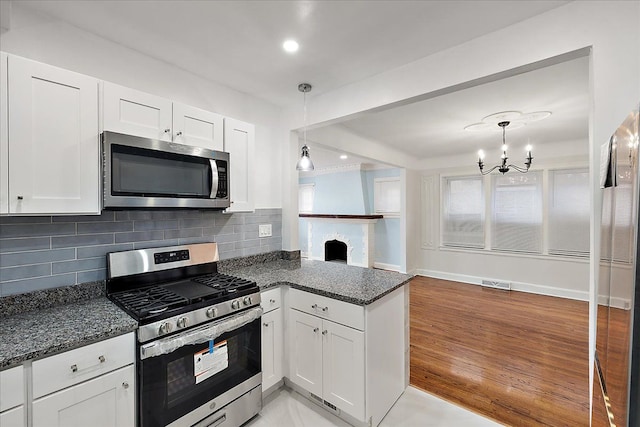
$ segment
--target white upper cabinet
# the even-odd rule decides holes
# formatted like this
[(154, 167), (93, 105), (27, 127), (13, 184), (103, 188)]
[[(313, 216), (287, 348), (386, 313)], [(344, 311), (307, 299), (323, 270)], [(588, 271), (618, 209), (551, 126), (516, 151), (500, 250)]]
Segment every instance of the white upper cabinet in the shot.
[(172, 141), (173, 136), (172, 129), (172, 102), (167, 99), (104, 81), (103, 98), (104, 130), (167, 141)]
[(224, 119), (221, 115), (143, 92), (111, 83), (105, 81), (103, 90), (104, 104), (104, 130), (205, 148), (219, 151), (223, 151), (223, 123)]
[(8, 91), (2, 91), (2, 105), (7, 105), (8, 117), (8, 132), (3, 138), (2, 151), (7, 150), (9, 159), (7, 178), (4, 171), (6, 166), (2, 163), (2, 192), (6, 192), (9, 201), (3, 205), (8, 207), (8, 214), (98, 214), (100, 210), (100, 164), (98, 95), (99, 81), (94, 78), (15, 56), (8, 56), (6, 74)]
[(221, 115), (194, 107), (174, 102), (173, 105), (173, 128), (174, 142), (213, 150), (222, 151), (224, 147), (223, 137), (224, 133), (223, 124), (224, 119)]
[(253, 197), (254, 183), (254, 164), (253, 166), (255, 130), (254, 125), (230, 118), (225, 118), (224, 123), (224, 150), (230, 154), (230, 189), (231, 205), (226, 212), (245, 212), (254, 210), (254, 201)]

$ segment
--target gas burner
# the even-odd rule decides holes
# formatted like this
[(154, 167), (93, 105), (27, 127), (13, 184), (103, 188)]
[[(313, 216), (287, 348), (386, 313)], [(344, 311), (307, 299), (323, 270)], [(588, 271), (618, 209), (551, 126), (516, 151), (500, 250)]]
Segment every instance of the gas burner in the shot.
[(156, 286), (148, 288), (130, 290), (112, 295), (112, 298), (128, 309), (138, 318), (142, 318), (164, 312), (169, 309), (181, 306), (187, 303), (187, 299), (165, 288)]
[(215, 289), (226, 290), (227, 293), (233, 293), (250, 288), (255, 286), (255, 282), (240, 278), (219, 273), (214, 273), (207, 275), (193, 278), (192, 281), (208, 286)]

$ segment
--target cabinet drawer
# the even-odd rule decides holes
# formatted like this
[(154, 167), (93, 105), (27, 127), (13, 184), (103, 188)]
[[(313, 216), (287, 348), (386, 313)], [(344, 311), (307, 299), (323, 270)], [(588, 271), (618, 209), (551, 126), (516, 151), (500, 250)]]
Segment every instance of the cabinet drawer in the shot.
[(130, 333), (96, 343), (33, 362), (33, 397), (37, 398), (53, 392), (87, 380), (133, 363), (135, 359), (135, 347), (134, 334)]
[(261, 306), (265, 313), (281, 307), (282, 299), (281, 287), (277, 287), (261, 292)]
[(364, 307), (348, 303), (323, 296), (295, 289), (291, 289), (289, 294), (290, 307), (326, 319), (360, 330), (364, 330)]
[(0, 372), (0, 412), (24, 404), (24, 387), (23, 366), (18, 366), (13, 368), (6, 370)]

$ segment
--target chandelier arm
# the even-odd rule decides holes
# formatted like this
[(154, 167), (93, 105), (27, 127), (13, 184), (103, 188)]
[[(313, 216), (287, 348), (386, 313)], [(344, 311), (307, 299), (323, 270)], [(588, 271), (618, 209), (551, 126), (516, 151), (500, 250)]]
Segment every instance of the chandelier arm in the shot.
[(524, 168), (511, 164), (507, 167), (512, 168), (513, 168), (521, 173), (527, 173), (529, 170), (529, 168)]
[(490, 174), (493, 171), (501, 166), (502, 165), (497, 165), (487, 171), (485, 171), (481, 170), (481, 174), (484, 175)]

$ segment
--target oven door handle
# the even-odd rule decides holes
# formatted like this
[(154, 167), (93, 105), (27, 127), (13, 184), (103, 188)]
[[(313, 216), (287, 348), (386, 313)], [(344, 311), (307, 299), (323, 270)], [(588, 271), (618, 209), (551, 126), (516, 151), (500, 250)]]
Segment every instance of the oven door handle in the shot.
[(226, 413), (225, 413), (220, 416), (216, 418), (213, 422), (209, 423), (210, 419), (216, 416), (217, 416), (217, 414), (213, 414), (212, 416), (206, 418), (200, 422), (194, 425), (193, 427), (215, 427), (219, 426), (226, 421)]
[(214, 323), (209, 324), (175, 335), (145, 344), (140, 347), (140, 358), (143, 360), (152, 357), (170, 353), (181, 347), (189, 345), (204, 343), (214, 339), (225, 333), (239, 328), (261, 317), (263, 311), (261, 307), (255, 307), (242, 312), (228, 317)]

